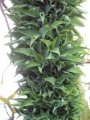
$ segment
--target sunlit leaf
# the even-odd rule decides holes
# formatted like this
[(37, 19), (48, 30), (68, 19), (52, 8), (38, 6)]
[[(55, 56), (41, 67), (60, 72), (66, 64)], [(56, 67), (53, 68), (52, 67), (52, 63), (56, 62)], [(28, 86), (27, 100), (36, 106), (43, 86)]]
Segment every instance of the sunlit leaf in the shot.
[(75, 17), (71, 19), (72, 22), (75, 26), (84, 27), (84, 25), (80, 19), (76, 17)]

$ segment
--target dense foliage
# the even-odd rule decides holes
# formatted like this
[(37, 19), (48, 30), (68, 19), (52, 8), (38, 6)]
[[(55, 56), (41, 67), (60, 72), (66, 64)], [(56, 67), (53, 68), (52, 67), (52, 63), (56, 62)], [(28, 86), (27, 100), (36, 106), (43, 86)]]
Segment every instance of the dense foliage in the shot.
[(11, 53), (8, 55), (12, 63), (17, 67), (16, 71), (16, 75), (21, 74), (23, 77), (23, 79), (17, 81), (20, 88), (20, 93), (19, 91), (20, 98), (16, 99), (17, 103), (15, 105), (16, 112), (21, 116), (24, 116), (23, 120), (79, 120), (79, 114), (82, 109), (81, 104), (81, 97), (80, 99), (81, 94), (78, 85), (79, 76), (83, 74), (79, 67), (79, 66), (83, 64), (85, 52), (85, 47), (82, 47), (81, 45), (83, 41), (82, 37), (76, 29), (75, 26), (79, 26), (83, 27), (83, 22), (82, 24), (81, 19), (85, 19), (83, 15), (84, 12), (79, 5), (86, 0), (11, 0), (14, 6), (10, 8), (11, 13), (7, 15), (14, 23), (14, 28), (9, 32), (9, 36), (13, 36), (13, 41), (7, 44), (11, 49)]

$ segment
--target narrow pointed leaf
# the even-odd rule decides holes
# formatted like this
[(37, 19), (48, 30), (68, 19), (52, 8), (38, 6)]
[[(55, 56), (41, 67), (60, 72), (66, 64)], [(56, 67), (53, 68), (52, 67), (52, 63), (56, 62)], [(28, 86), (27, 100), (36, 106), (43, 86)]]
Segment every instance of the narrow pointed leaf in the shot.
[(21, 107), (28, 106), (33, 106), (35, 104), (30, 100), (26, 101), (24, 104), (23, 103)]
[(52, 23), (52, 27), (55, 28), (59, 25), (61, 24), (65, 24), (65, 22), (63, 21), (56, 21)]
[(76, 62), (81, 62), (82, 60), (71, 54), (69, 54), (63, 59)]
[(39, 8), (37, 7), (33, 7), (28, 10), (22, 9), (21, 11), (27, 15), (35, 18), (39, 17)]
[(84, 25), (80, 19), (76, 17), (75, 17), (71, 19), (72, 23), (73, 23), (73, 25), (81, 27), (84, 27)]
[(22, 47), (24, 48), (19, 48), (14, 51), (20, 53), (27, 55), (28, 56), (32, 56), (32, 52), (31, 52), (30, 48), (26, 48)]
[(74, 47), (69, 49), (68, 52), (72, 54), (79, 53), (81, 51), (83, 51), (87, 48), (85, 47), (81, 47), (77, 46), (79, 47)]
[(68, 71), (74, 73), (81, 74), (79, 75), (84, 75), (84, 74), (80, 68), (76, 67), (73, 67), (67, 70)]
[(39, 35), (39, 31), (36, 29), (32, 29), (28, 30), (18, 30), (17, 32), (21, 33), (25, 35), (26, 35), (31, 38), (32, 37), (35, 35), (37, 35), (35, 36)]
[(41, 64), (36, 61), (32, 61), (25, 67), (27, 68), (36, 67), (40, 65)]

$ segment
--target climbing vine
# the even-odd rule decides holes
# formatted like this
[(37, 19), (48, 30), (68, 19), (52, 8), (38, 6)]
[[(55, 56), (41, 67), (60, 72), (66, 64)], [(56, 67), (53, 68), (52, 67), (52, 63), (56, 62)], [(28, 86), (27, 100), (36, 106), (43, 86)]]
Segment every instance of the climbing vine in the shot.
[[(86, 49), (88, 48), (82, 46), (83, 40), (82, 36), (79, 33), (76, 28), (76, 26), (82, 27), (84, 26), (81, 19), (85, 19), (83, 15), (85, 12), (79, 5), (86, 0), (11, 0), (13, 6), (7, 10), (11, 11), (7, 15), (14, 23), (13, 29), (9, 30), (9, 36), (13, 39), (8, 43), (6, 45), (10, 46), (11, 52), (8, 56), (13, 64), (17, 66), (16, 71), (16, 75), (20, 74), (24, 77), (17, 81), (19, 88), (18, 90), (19, 98), (15, 98), (16, 102), (13, 106), (16, 112), (19, 116), (23, 116), (23, 120), (79, 120), (79, 114), (82, 109), (83, 111), (81, 100), (81, 93), (78, 85), (80, 77), (83, 73), (79, 67), (79, 66), (83, 65), (84, 61), (84, 57), (86, 54)], [(3, 101), (7, 100), (0, 97)], [(9, 98), (6, 99), (9, 100)]]

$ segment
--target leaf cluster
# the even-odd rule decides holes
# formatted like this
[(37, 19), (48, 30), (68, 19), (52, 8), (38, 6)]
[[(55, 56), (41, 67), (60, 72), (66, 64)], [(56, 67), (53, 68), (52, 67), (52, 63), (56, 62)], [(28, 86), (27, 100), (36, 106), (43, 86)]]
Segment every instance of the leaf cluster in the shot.
[[(14, 23), (14, 28), (9, 32), (9, 36), (13, 36), (13, 41), (5, 45), (12, 46), (11, 52), (8, 56), (13, 64), (17, 67), (16, 71), (16, 75), (20, 73), (23, 77), (23, 79), (17, 81), (20, 88), (20, 92), (19, 95), (23, 97), (21, 98), (14, 99), (18, 102), (14, 105), (17, 112), (20, 116), (24, 116), (24, 120), (78, 120), (78, 116), (81, 109), (82, 110), (80, 98), (81, 95), (79, 90), (78, 83), (79, 76), (84, 73), (80, 70), (79, 66), (83, 64), (85, 53), (86, 55), (86, 47), (81, 46), (83, 39), (75, 27), (78, 26), (82, 27), (84, 26), (81, 19), (85, 19), (83, 15), (85, 13), (80, 6), (80, 3), (84, 2), (84, 0), (11, 0), (14, 6), (10, 8), (11, 13), (7, 15)], [(24, 95), (27, 98), (23, 98)]]

